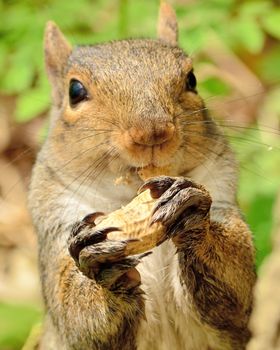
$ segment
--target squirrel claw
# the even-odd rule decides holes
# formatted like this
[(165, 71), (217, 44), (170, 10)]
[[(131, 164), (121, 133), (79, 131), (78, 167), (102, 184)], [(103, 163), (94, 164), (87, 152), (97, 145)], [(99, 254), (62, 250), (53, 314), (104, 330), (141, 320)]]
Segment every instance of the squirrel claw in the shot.
[[(167, 189), (166, 190), (163, 196), (159, 200), (156, 204), (154, 208), (153, 207), (152, 215), (178, 194), (181, 190), (186, 189), (191, 187), (195, 188), (199, 187), (193, 182), (192, 181), (182, 177), (175, 179), (175, 180), (171, 186)], [(155, 222), (159, 220), (156, 220), (156, 221), (152, 220), (152, 222)]]
[(146, 190), (146, 189), (150, 189), (151, 197), (155, 199), (159, 198), (176, 180), (176, 179), (171, 177), (165, 176), (157, 176), (159, 177), (154, 177), (146, 181), (138, 190), (138, 194)]
[(95, 279), (104, 287), (117, 291), (122, 287), (126, 290), (133, 289), (141, 284), (141, 278), (139, 273), (136, 269), (136, 267), (141, 261), (145, 257), (153, 253), (151, 252), (147, 252), (135, 255), (127, 257), (111, 265), (105, 265), (103, 269), (102, 268), (98, 274), (97, 272)]
[(182, 231), (190, 230), (202, 225), (206, 216), (207, 216), (211, 205), (211, 198), (209, 194), (202, 186), (198, 185), (190, 180), (182, 178), (178, 178), (173, 184), (162, 196), (156, 204), (153, 210), (150, 225), (156, 222), (160, 222), (164, 225), (167, 226), (170, 236), (178, 235)]
[(102, 212), (96, 212), (89, 214), (84, 217), (82, 221), (83, 222), (87, 224), (94, 224), (95, 227), (95, 222), (96, 218), (101, 217), (99, 216), (103, 216), (106, 215)]
[(83, 220), (80, 226), (75, 225), (72, 230), (71, 235), (69, 239), (69, 253), (77, 263), (78, 261), (81, 250), (90, 245), (102, 242), (106, 239), (109, 232), (116, 231), (120, 231), (120, 229), (116, 227), (110, 227), (99, 230), (94, 230), (90, 223), (88, 227)]

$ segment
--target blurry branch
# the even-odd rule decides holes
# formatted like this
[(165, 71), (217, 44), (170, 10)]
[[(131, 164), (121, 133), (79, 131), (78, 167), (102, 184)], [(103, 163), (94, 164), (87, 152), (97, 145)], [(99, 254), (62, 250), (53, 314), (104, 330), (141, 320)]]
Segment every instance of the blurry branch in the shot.
[(216, 76), (226, 83), (231, 87), (233, 92), (228, 97), (223, 97), (223, 101), (218, 108), (225, 109), (225, 105), (229, 105), (229, 102), (234, 101), (230, 107), (230, 119), (239, 122), (248, 123), (249, 124), (256, 121), (257, 111), (262, 101), (264, 94), (264, 88), (260, 80), (249, 67), (242, 62), (241, 59), (222, 42), (214, 31), (212, 31), (211, 36), (208, 32), (209, 40), (209, 44), (201, 51), (215, 64), (205, 64), (200, 66), (200, 76)]
[(39, 343), (42, 333), (42, 329), (43, 327), (41, 323), (39, 323), (34, 325), (22, 349), (23, 350), (38, 350), (39, 348)]

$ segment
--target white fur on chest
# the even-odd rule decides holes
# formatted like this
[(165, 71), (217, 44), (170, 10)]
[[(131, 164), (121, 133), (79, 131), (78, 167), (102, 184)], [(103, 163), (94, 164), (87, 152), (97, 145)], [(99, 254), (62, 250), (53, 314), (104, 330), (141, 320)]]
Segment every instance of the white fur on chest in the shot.
[(157, 350), (167, 350), (171, 349), (178, 350), (202, 350), (207, 349), (208, 343), (206, 334), (199, 324), (195, 317), (191, 312), (187, 295), (184, 291), (180, 281), (179, 268), (174, 246), (172, 242), (168, 241), (153, 250), (153, 254), (145, 258), (141, 264), (137, 267), (141, 275), (142, 283), (142, 288), (145, 293), (145, 302), (146, 320), (142, 321), (137, 340), (138, 350), (146, 350), (150, 349)]
[(68, 191), (62, 191), (62, 195), (56, 200), (58, 202), (61, 209), (61, 213), (60, 220), (67, 223), (72, 222), (76, 222), (82, 220), (85, 216), (94, 212), (103, 212), (107, 214), (118, 209), (127, 204), (136, 196), (137, 190), (141, 184), (140, 179), (128, 185), (123, 184), (115, 185), (116, 175), (108, 172), (107, 174), (97, 181), (91, 186), (84, 185), (78, 181), (73, 181), (67, 190)]

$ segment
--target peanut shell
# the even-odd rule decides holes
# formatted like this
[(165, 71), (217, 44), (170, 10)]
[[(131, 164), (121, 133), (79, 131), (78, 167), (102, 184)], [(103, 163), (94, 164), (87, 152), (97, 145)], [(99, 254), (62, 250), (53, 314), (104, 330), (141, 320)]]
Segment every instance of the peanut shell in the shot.
[(122, 231), (115, 231), (108, 233), (107, 238), (113, 240), (138, 239), (134, 241), (128, 241), (125, 251), (125, 255), (132, 255), (142, 253), (152, 249), (166, 239), (166, 229), (159, 221), (150, 225), (151, 213), (156, 200), (150, 196), (150, 190), (146, 190), (133, 199), (129, 204), (103, 217), (102, 221), (97, 224), (96, 229), (99, 229), (107, 227), (118, 227)]

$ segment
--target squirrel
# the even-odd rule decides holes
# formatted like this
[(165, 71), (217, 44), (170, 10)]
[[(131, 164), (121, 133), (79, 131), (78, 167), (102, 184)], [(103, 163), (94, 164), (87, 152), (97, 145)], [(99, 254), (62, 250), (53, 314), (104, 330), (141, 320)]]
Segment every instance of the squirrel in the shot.
[[(39, 348), (43, 350), (55, 349), (66, 350), (132, 350), (163, 349), (214, 350), (244, 349), (249, 338), (248, 321), (252, 307), (252, 290), (255, 282), (254, 249), (251, 233), (238, 208), (236, 197), (238, 166), (233, 152), (221, 131), (212, 119), (198, 93), (191, 58), (178, 46), (178, 27), (175, 13), (171, 6), (164, 2), (160, 4), (157, 39), (136, 39), (120, 40), (89, 46), (79, 46), (72, 48), (54, 22), (48, 22), (45, 33), (44, 49), (47, 74), (52, 87), (52, 106), (48, 136), (38, 155), (30, 183), (29, 205), (38, 237), (39, 265), (46, 314)], [(114, 241), (107, 239), (107, 233), (117, 228), (95, 229), (96, 218), (104, 213), (109, 213), (128, 203), (135, 197), (140, 186), (150, 190), (157, 199), (152, 219), (166, 225), (166, 240), (147, 254), (122, 256), (128, 240)], [(137, 171), (150, 167), (157, 170), (158, 175), (143, 182)], [(116, 178), (126, 179), (116, 184)]]

